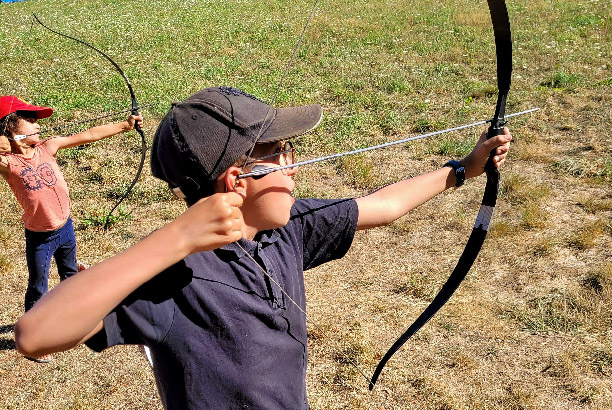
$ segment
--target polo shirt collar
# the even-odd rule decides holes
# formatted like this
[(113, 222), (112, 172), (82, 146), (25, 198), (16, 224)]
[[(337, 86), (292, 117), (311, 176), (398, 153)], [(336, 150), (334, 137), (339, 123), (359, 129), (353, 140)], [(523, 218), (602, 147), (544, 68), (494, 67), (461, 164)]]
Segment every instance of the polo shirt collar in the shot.
[(258, 247), (264, 248), (271, 244), (276, 242), (280, 237), (278, 230), (268, 230), (257, 233), (253, 242), (242, 237), (238, 242), (231, 243), (215, 250), (214, 251), (216, 255), (224, 261), (237, 260), (245, 256), (244, 251), (245, 250), (252, 256), (254, 255)]

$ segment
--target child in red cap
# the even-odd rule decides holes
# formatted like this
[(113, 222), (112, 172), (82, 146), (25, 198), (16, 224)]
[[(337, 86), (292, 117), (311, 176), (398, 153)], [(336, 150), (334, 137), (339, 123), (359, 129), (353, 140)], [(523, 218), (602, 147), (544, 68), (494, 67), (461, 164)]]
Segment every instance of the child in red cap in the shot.
[[(40, 127), (37, 120), (51, 116), (53, 112), (51, 108), (31, 105), (13, 96), (1, 96), (0, 101), (0, 173), (7, 182), (24, 211), (22, 219), (25, 227), (26, 255), (29, 277), (25, 300), (25, 311), (29, 310), (48, 290), (48, 279), (51, 256), (55, 259), (61, 281), (79, 272), (76, 256), (76, 243), (73, 225), (70, 216), (70, 201), (68, 188), (55, 157), (58, 150), (100, 140), (133, 129), (136, 122), (142, 123), (142, 116), (130, 115), (126, 121), (91, 128), (83, 132), (66, 137), (56, 137), (40, 140)], [(52, 354), (32, 359), (38, 362), (48, 362), (52, 360)]]

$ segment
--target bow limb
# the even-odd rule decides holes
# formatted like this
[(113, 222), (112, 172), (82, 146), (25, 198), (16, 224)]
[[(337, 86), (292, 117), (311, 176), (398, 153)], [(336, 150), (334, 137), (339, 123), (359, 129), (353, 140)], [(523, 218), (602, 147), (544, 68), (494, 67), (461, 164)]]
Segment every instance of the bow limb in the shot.
[[(487, 180), (481, 206), (474, 226), (465, 248), (455, 268), (446, 282), (430, 304), (408, 329), (400, 337), (390, 348), (379, 362), (371, 379), (369, 389), (372, 390), (385, 365), (394, 354), (423, 326), (431, 319), (450, 298), (468, 273), (480, 250), (486, 237), (496, 203), (499, 185), (499, 173), (492, 160), (495, 151), (492, 151), (485, 169)], [(487, 138), (502, 134), (505, 123), (505, 113), (506, 99), (510, 88), (512, 65), (512, 49), (510, 25), (506, 6), (504, 0), (487, 0), (492, 20), (495, 38), (497, 61), (498, 98), (494, 115), (490, 121), (490, 126), (487, 132)]]
[[(131, 113), (134, 115), (138, 115), (139, 111), (139, 106), (132, 86), (127, 76), (121, 68), (112, 58), (102, 51), (89, 43), (58, 31), (51, 28), (46, 25), (33, 13), (33, 17), (41, 26), (55, 34), (70, 39), (86, 46), (98, 53), (111, 63), (122, 77), (129, 91), (131, 99)], [(127, 197), (139, 179), (143, 168), (147, 150), (145, 134), (141, 127), (136, 123), (133, 128), (137, 131), (141, 138), (141, 155), (139, 167), (134, 177), (126, 191), (120, 198), (105, 218), (104, 223), (104, 229), (107, 229), (109, 225), (109, 220), (112, 214)]]
[[(103, 228), (108, 229), (109, 225), (109, 221), (112, 214), (127, 197), (134, 187), (139, 179), (143, 169), (146, 156), (147, 147), (144, 132), (138, 124), (134, 124), (134, 129), (137, 131), (141, 138), (141, 153), (140, 162), (136, 173), (129, 186), (124, 193), (109, 212), (105, 218)], [(132, 112), (133, 115), (138, 115), (138, 110), (133, 109)]]

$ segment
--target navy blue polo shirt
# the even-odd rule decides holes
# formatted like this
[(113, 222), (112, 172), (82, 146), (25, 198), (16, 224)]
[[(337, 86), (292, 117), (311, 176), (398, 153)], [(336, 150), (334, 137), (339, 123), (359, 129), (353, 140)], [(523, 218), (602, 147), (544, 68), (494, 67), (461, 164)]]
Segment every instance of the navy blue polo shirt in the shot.
[(303, 271), (334, 259), (341, 258), (349, 250), (356, 228), (358, 212), (355, 200), (310, 200), (295, 201), (289, 223), (282, 228), (258, 233), (255, 241), (241, 240), (242, 249), (235, 243), (216, 250), (193, 254), (159, 274), (134, 292), (104, 318), (104, 329), (85, 343), (96, 352), (117, 344), (145, 344), (151, 349), (156, 380), (164, 406), (168, 409), (309, 409), (306, 394), (307, 333), (305, 316), (244, 252), (245, 249), (302, 309), (306, 311)]

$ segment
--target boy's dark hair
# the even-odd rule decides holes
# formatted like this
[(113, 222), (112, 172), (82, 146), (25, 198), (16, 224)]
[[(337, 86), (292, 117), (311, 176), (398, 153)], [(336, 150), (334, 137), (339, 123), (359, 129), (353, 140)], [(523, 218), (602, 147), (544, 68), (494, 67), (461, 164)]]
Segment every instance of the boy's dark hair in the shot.
[(204, 89), (182, 101), (174, 103), (156, 131), (151, 152), (151, 169), (154, 176), (167, 182), (174, 193), (191, 204), (206, 196), (212, 195), (215, 191), (215, 183), (219, 176), (243, 156), (249, 154), (255, 143), (268, 143), (290, 139), (306, 133), (317, 127), (322, 118), (322, 108), (318, 105), (282, 108), (277, 109), (241, 90), (224, 86)]

